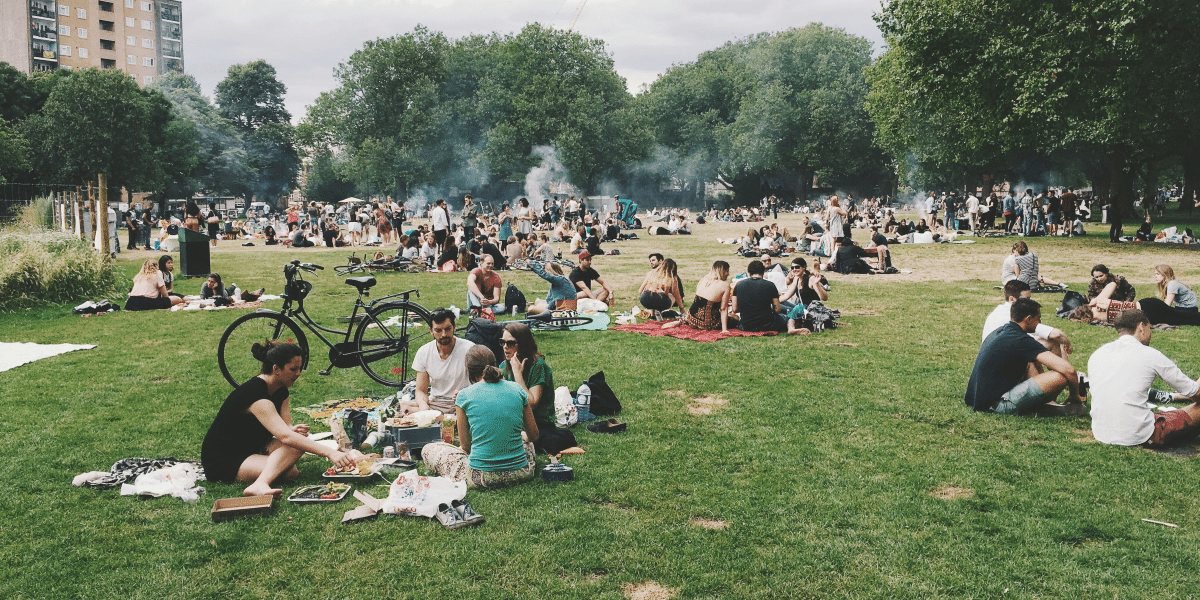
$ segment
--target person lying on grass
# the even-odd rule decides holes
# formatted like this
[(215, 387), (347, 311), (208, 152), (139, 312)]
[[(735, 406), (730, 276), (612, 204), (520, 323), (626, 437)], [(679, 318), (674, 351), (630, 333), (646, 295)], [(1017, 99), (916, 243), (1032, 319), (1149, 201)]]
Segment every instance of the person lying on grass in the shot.
[[(1152, 332), (1150, 319), (1140, 310), (1133, 309), (1123, 312), (1114, 325), (1118, 335), (1117, 340), (1102, 346), (1093, 353), (1087, 366), (1092, 376), (1093, 401), (1091, 411), (1093, 436), (1101, 443), (1126, 446), (1143, 445), (1150, 447), (1167, 446), (1195, 438), (1200, 420), (1200, 404), (1196, 403), (1200, 390), (1200, 383), (1188, 377), (1163, 353), (1150, 347)], [(1190, 405), (1174, 411), (1154, 413), (1148, 402), (1162, 402), (1176, 400), (1191, 401)], [(1178, 395), (1151, 389), (1151, 385), (1159, 376), (1177, 391)]]
[(326, 457), (339, 469), (352, 466), (361, 455), (356, 451), (345, 453), (314, 442), (308, 438), (309, 425), (292, 425), (289, 390), (297, 381), (302, 371), (303, 349), (293, 344), (266, 341), (252, 345), (251, 354), (262, 363), (260, 374), (244, 383), (229, 394), (204, 438), (201, 453), (201, 461), (207, 480), (218, 482), (251, 482), (244, 492), (246, 496), (269, 495), (280, 496), (283, 490), (271, 486), (281, 477), (293, 480), (300, 475), (294, 464), (307, 452)]
[(1010, 308), (1010, 320), (990, 334), (984, 341), (975, 361), (964, 398), (965, 403), (976, 411), (1017, 415), (1026, 414), (1055, 400), (1064, 388), (1069, 390), (1068, 402), (1086, 402), (1086, 398), (1079, 392), (1079, 375), (1069, 361), (1050, 351), (1028, 335), (1035, 332), (1041, 321), (1041, 306), (1035, 300), (1019, 297)]
[[(534, 476), (535, 452), (533, 443), (541, 437), (527, 394), (520, 384), (504, 380), (504, 375), (496, 366), (494, 353), (484, 345), (472, 346), (466, 356), (466, 369), (471, 385), (459, 392), (455, 400), (456, 423), (461, 447), (441, 442), (429, 443), (422, 448), (422, 459), (432, 473), (458, 481), (466, 481), (471, 488), (495, 488), (513, 485), (531, 480)], [(524, 370), (525, 360), (516, 362), (517, 369)]]

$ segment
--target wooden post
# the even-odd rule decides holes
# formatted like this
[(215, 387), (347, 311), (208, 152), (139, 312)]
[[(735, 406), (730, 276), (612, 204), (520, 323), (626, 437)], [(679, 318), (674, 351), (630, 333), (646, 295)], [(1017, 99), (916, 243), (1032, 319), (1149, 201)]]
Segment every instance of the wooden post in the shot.
[(91, 242), (94, 248), (98, 248), (97, 239), (97, 234), (98, 230), (96, 225), (97, 221), (96, 212), (96, 199), (95, 195), (94, 182), (88, 181), (87, 202), (90, 214), (91, 234)]
[(98, 173), (98, 188), (99, 204), (98, 208), (100, 227), (103, 233), (101, 238), (100, 251), (102, 255), (109, 256), (112, 251), (111, 245), (112, 239), (108, 236), (112, 234), (109, 229), (108, 217), (107, 180), (105, 173)]

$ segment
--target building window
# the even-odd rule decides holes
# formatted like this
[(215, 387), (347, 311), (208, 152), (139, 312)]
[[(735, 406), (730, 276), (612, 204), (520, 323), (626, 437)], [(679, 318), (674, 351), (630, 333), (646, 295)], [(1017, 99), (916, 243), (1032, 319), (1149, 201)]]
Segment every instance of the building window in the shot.
[(142, 38), (142, 47), (148, 49), (152, 49), (154, 46), (153, 40), (149, 38)]
[(78, 49), (78, 56), (85, 59), (89, 57), (89, 53), (87, 48), (81, 46)]
[(85, 8), (77, 8), (76, 10), (77, 18), (82, 19), (87, 19), (87, 12)]
[(136, 20), (132, 17), (126, 17), (125, 20), (125, 26), (128, 27), (136, 27)]
[(71, 46), (67, 45), (60, 45), (59, 50), (60, 48), (60, 56), (72, 56), (72, 50)]
[(100, 39), (101, 49), (106, 50), (115, 50), (115, 41), (111, 40), (106, 40)]
[(136, 45), (136, 38), (133, 36), (127, 36), (126, 41), (126, 45), (131, 47)]
[(70, 12), (69, 6), (65, 5), (59, 5), (58, 10), (60, 16), (69, 16)]
[(136, 65), (136, 56), (134, 55), (127, 55), (127, 64), (132, 65)]
[(143, 66), (150, 67), (154, 66), (154, 58), (150, 57), (143, 57), (142, 62), (143, 60)]
[(71, 27), (68, 25), (58, 25), (58, 32), (60, 36), (67, 36), (67, 37), (71, 36)]
[(100, 20), (99, 22), (101, 30), (106, 31), (114, 31), (115, 24), (111, 21)]
[(101, 68), (115, 68), (116, 66), (115, 60), (109, 59), (101, 59)]
[(144, 77), (143, 75), (143, 84), (146, 85), (150, 85), (153, 81), (154, 77), (149, 75), (145, 75)]
[(112, 2), (109, 2), (101, 0), (99, 3), (99, 10), (107, 12), (113, 12), (114, 8)]
[(147, 1), (141, 1), (140, 6), (142, 11), (152, 11), (152, 3)]
[(146, 30), (153, 31), (153, 23), (148, 20), (141, 20), (141, 29)]
[(77, 36), (82, 39), (88, 39), (88, 30), (85, 28), (77, 28)]
[(134, 8), (134, 0), (125, 0), (125, 4), (126, 8)]

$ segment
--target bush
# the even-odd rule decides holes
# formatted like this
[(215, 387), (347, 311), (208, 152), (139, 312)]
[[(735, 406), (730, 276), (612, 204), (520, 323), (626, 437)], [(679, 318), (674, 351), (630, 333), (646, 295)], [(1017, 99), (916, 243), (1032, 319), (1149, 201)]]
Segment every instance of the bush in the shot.
[(54, 209), (53, 200), (49, 197), (40, 197), (14, 210), (16, 226), (26, 229), (51, 229), (53, 225), (53, 213)]
[(102, 256), (83, 240), (69, 234), (40, 229), (13, 227), (0, 232), (0, 312), (40, 305), (95, 300), (111, 295), (123, 294), (131, 285), (131, 281), (114, 267), (112, 261)]

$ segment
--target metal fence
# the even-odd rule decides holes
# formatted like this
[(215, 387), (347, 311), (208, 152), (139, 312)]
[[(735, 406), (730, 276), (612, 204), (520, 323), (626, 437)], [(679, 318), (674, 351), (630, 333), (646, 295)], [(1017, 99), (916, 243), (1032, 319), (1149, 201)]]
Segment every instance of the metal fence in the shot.
[[(58, 199), (76, 200), (77, 186), (54, 184), (0, 183), (0, 222), (6, 223), (15, 219), (23, 208), (38, 198), (48, 197)], [(86, 189), (81, 195), (86, 195)]]

